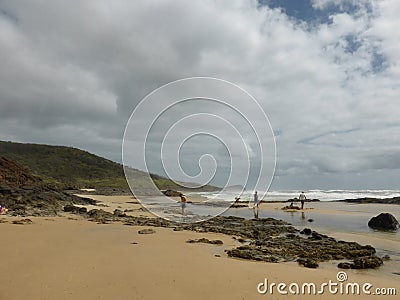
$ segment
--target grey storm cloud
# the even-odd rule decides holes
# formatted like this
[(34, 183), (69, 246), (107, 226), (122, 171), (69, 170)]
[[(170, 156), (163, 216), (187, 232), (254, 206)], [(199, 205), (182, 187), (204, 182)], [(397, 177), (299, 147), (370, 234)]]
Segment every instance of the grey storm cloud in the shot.
[[(387, 186), (395, 188), (392, 177), (400, 174), (399, 156), (400, 146), (399, 98), (400, 52), (400, 4), (397, 0), (359, 1), (313, 0), (313, 8), (322, 10), (327, 7), (343, 6), (345, 2), (355, 8), (351, 13), (338, 10), (329, 17), (329, 22), (320, 23), (300, 21), (287, 16), (284, 11), (263, 6), (252, 0), (216, 1), (81, 1), (72, 3), (67, 1), (36, 1), (0, 0), (0, 138), (4, 140), (69, 145), (82, 148), (117, 161), (121, 161), (121, 144), (126, 122), (136, 105), (151, 91), (173, 80), (194, 76), (210, 76), (232, 81), (251, 93), (268, 115), (276, 135), (277, 153), (277, 175), (273, 183), (277, 188), (316, 187), (340, 187), (346, 178), (356, 186), (377, 187), (385, 185), (385, 181), (376, 179), (388, 176)], [(246, 143), (251, 150), (256, 143), (250, 136)], [(200, 142), (196, 154), (203, 153)], [(216, 155), (226, 153), (216, 148)]]

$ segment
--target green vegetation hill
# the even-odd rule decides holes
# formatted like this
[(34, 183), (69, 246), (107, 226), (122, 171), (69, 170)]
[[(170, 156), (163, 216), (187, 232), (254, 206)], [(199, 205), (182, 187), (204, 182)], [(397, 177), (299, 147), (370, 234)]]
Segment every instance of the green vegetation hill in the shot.
[[(64, 188), (112, 188), (120, 190), (128, 190), (128, 186), (124, 174), (122, 165), (112, 161), (73, 147), (44, 145), (40, 144), (28, 144), (0, 141), (0, 155), (12, 160), (25, 167), (34, 174), (41, 177), (46, 182), (55, 183)], [(171, 189), (180, 190), (181, 186), (168, 179), (154, 174), (153, 179), (159, 189)], [(132, 172), (137, 173), (138, 179), (143, 177), (146, 173), (132, 168)], [(210, 186), (205, 186), (201, 190), (205, 191), (216, 190), (217, 188)]]

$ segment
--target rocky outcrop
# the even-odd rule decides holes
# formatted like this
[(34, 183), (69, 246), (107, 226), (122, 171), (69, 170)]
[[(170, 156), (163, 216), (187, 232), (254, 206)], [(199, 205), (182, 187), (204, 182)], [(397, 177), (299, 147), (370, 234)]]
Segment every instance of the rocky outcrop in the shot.
[(359, 257), (355, 258), (353, 263), (347, 262), (343, 262), (338, 264), (338, 267), (344, 269), (368, 269), (372, 268), (374, 269), (380, 267), (383, 263), (383, 259), (373, 255), (371, 256), (367, 256)]
[(181, 194), (181, 192), (168, 189), (166, 190), (161, 192), (166, 196), (171, 197), (179, 197)]
[(12, 221), (12, 224), (23, 225), (31, 224), (33, 223), (31, 219), (25, 218), (27, 219), (16, 220)]
[(61, 212), (66, 204), (95, 204), (96, 201), (71, 195), (60, 190), (56, 187), (44, 182), (42, 179), (32, 174), (26, 169), (11, 161), (3, 157), (0, 157), (0, 203), (8, 209), (8, 214), (16, 216), (54, 216)]
[(318, 268), (319, 266), (318, 262), (315, 260), (307, 258), (300, 258), (296, 261), (301, 265), (308, 268)]
[(64, 212), (69, 212), (77, 214), (86, 214), (87, 212), (87, 208), (83, 207), (79, 207), (69, 204), (65, 206), (64, 207)]
[(300, 230), (300, 234), (311, 235), (312, 231), (312, 230), (308, 228), (304, 228), (301, 232)]
[(217, 245), (221, 245), (224, 243), (220, 240), (210, 240), (205, 238), (201, 238), (199, 239), (190, 239), (185, 242), (190, 243), (204, 243)]
[(226, 251), (229, 257), (233, 257), (238, 258), (252, 260), (257, 261), (272, 262), (276, 263), (280, 260), (279, 256), (276, 256), (268, 254), (253, 248), (249, 246), (241, 246), (230, 250)]
[(382, 213), (370, 219), (369, 223), (368, 221), (368, 226), (374, 229), (381, 230), (397, 230), (399, 227), (399, 223), (395, 217), (389, 213)]
[(155, 232), (155, 230), (154, 230), (150, 228), (151, 229), (143, 229), (138, 231), (138, 234), (154, 234)]
[(339, 201), (352, 203), (367, 204), (373, 203), (390, 204), (395, 204), (399, 205), (400, 203), (400, 197), (386, 198), (375, 198), (363, 197), (365, 198), (349, 199), (339, 200)]
[(8, 187), (21, 188), (24, 186), (29, 186), (34, 185), (41, 181), (41, 179), (31, 174), (24, 168), (18, 165), (14, 162), (4, 157), (0, 157), (0, 182), (2, 186)]

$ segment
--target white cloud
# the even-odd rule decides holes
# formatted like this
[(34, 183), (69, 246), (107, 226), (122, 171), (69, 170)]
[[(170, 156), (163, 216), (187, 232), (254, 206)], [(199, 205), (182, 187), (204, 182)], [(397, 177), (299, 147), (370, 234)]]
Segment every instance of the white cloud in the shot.
[[(279, 176), (298, 176), (305, 171), (311, 174), (360, 173), (389, 168), (386, 162), (370, 158), (390, 153), (391, 161), (396, 161), (399, 107), (400, 43), (399, 23), (400, 5), (396, 0), (373, 1), (359, 1), (313, 0), (313, 7), (322, 10), (334, 6), (341, 8), (331, 14), (329, 23), (308, 25), (288, 17), (278, 9), (259, 8), (256, 1), (241, 0), (231, 1), (112, 1), (86, 1), (73, 4), (65, 1), (13, 1), (0, 2), (0, 47), (2, 55), (2, 67), (0, 71), (0, 138), (74, 145), (118, 160), (120, 156), (120, 143), (125, 123), (135, 105), (153, 89), (175, 79), (191, 76), (209, 76), (227, 79), (245, 88), (257, 98), (269, 116), (274, 130), (280, 132), (277, 142)], [(327, 177), (326, 186), (334, 184)], [(252, 140), (246, 144), (253, 146)], [(375, 155), (360, 154), (369, 152)]]

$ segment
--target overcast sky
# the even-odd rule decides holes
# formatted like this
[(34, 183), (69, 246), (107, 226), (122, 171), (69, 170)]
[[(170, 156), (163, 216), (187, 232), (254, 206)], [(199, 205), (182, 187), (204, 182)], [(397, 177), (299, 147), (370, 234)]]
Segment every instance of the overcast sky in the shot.
[[(276, 138), (277, 168), (272, 188), (278, 189), (399, 189), (400, 161), (400, 0), (340, 0), (268, 1), (233, 0), (219, 1), (155, 1), (90, 0), (73, 2), (61, 0), (0, 0), (0, 139), (5, 140), (74, 146), (120, 162), (122, 139), (126, 123), (136, 105), (151, 91), (171, 81), (191, 76), (207, 76), (225, 79), (241, 86), (256, 98), (268, 116)], [(196, 149), (197, 155), (203, 153), (201, 147)]]

